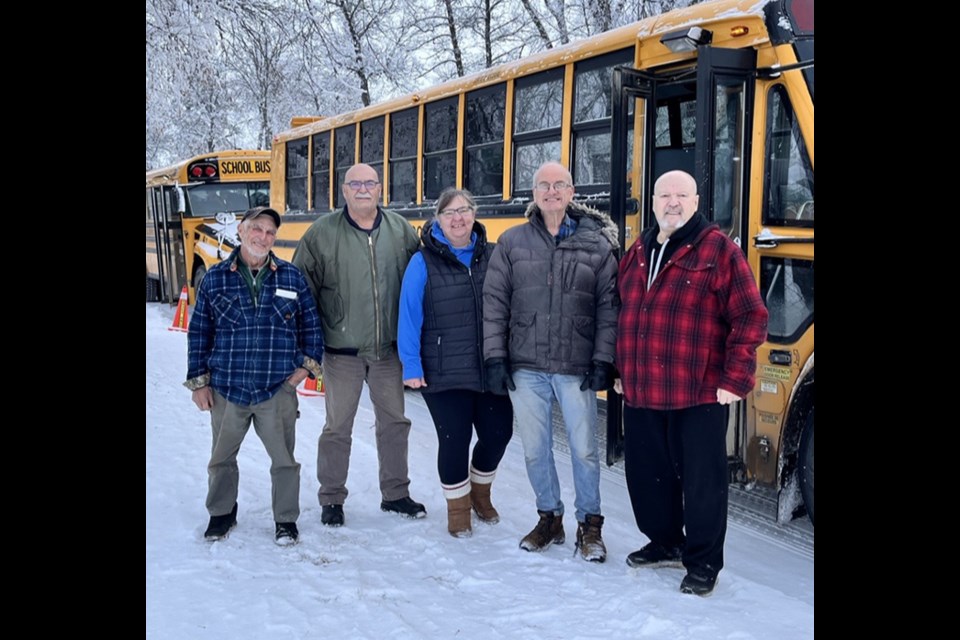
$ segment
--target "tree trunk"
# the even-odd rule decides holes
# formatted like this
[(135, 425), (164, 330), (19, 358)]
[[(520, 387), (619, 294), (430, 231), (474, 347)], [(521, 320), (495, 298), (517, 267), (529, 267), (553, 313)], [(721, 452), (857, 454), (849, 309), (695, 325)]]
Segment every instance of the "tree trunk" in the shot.
[(553, 48), (553, 46), (549, 36), (539, 16), (531, 4), (530, 0), (520, 0), (539, 34), (547, 49)]
[(484, 27), (483, 32), (485, 52), (485, 67), (489, 68), (493, 66), (493, 59), (491, 35), (492, 29), (492, 10), (493, 12), (492, 0), (484, 0)]
[(569, 44), (569, 32), (565, 18), (565, 13), (564, 0), (544, 0), (547, 8), (553, 16), (557, 24), (561, 44)]
[(369, 106), (371, 101), (368, 78), (365, 69), (361, 38), (358, 27), (354, 20), (355, 10), (351, 11), (344, 0), (337, 0), (337, 5), (341, 11), (347, 26), (355, 56), (355, 67), (353, 70), (357, 75), (361, 90), (361, 101), (364, 106)]
[(452, 4), (452, 0), (442, 0), (446, 11), (447, 24), (451, 41), (451, 45), (458, 77), (463, 77), (465, 73), (463, 61), (458, 39), (457, 31)]

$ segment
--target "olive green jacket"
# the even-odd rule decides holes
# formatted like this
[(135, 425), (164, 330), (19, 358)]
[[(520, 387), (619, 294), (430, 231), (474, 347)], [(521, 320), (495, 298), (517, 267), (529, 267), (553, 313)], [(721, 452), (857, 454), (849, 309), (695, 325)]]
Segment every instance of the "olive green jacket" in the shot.
[(368, 358), (380, 359), (396, 352), (399, 299), (403, 274), (410, 258), (418, 250), (419, 240), (412, 226), (401, 215), (380, 208), (381, 221), (378, 227), (368, 234), (349, 223), (345, 208), (321, 217), (313, 223), (301, 239), (293, 257), (293, 262), (304, 274), (318, 305), (324, 331), (326, 349), (336, 352), (353, 354)]

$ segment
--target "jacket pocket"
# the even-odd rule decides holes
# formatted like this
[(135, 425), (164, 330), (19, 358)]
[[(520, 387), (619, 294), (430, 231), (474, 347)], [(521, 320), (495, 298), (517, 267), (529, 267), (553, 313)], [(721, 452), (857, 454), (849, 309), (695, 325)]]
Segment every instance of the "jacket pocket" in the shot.
[(512, 316), (510, 325), (509, 352), (510, 360), (515, 364), (522, 363), (535, 363), (537, 359), (536, 347), (537, 343), (536, 313), (517, 313)]
[(566, 291), (583, 291), (592, 293), (595, 287), (596, 277), (596, 272), (591, 264), (587, 262), (575, 261), (572, 260), (563, 265), (562, 275), (563, 289)]
[(231, 326), (239, 324), (242, 317), (242, 312), (240, 308), (239, 295), (218, 294), (211, 303), (217, 317), (218, 323), (224, 323)]
[(711, 293), (711, 282), (715, 264), (698, 260), (694, 257), (686, 257), (675, 263), (677, 278), (671, 280), (673, 286), (680, 289), (685, 300), (696, 300), (698, 304)]
[(295, 300), (274, 296), (273, 305), (274, 314), (273, 318), (275, 323), (292, 330), (296, 328), (296, 316), (298, 309), (298, 302)]
[(321, 316), (329, 327), (332, 329), (340, 326), (344, 319), (344, 307), (341, 296), (335, 292), (321, 292), (321, 298), (319, 302), (319, 311)]
[(438, 374), (443, 374), (444, 366), (443, 349), (442, 340), (442, 336), (438, 336), (437, 339), (438, 370)]
[(595, 345), (595, 322), (593, 317), (585, 316), (575, 316), (573, 319), (573, 330), (571, 334), (571, 347), (569, 357), (571, 363), (577, 365), (588, 365), (592, 359)]

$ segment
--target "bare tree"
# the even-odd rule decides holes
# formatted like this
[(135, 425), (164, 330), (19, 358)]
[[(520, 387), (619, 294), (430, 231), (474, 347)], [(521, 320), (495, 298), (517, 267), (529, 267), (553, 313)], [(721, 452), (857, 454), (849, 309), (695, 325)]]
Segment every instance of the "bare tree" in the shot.
[(361, 100), (364, 106), (369, 106), (371, 102), (369, 80), (363, 53), (363, 39), (372, 24), (365, 17), (361, 11), (363, 3), (359, 1), (349, 0), (328, 0), (329, 3), (337, 8), (341, 15), (348, 35), (353, 48), (354, 57), (352, 61), (351, 71), (356, 74), (359, 84)]
[(665, 11), (695, 3), (700, 0), (415, 0), (146, 0), (146, 165), (153, 168), (193, 154), (231, 147), (270, 147), (273, 132), (285, 128), (292, 115), (332, 115), (484, 69)]
[(289, 50), (297, 41), (297, 31), (288, 27), (291, 23), (289, 12), (280, 4), (266, 0), (253, 3), (244, 3), (238, 12), (221, 18), (218, 22), (222, 35), (225, 66), (229, 69), (238, 82), (239, 88), (248, 98), (247, 103), (253, 107), (253, 118), (255, 123), (257, 148), (269, 148), (272, 142), (274, 118), (273, 114), (275, 98), (282, 93), (289, 74), (285, 58)]
[(538, 13), (532, 5), (531, 0), (521, 0), (521, 2), (530, 19), (546, 48), (549, 49), (553, 47), (552, 42), (548, 34)]
[(455, 19), (452, 0), (442, 0), (445, 10), (448, 30), (450, 38), (452, 54), (454, 58), (457, 74), (460, 78), (465, 75), (464, 65), (459, 43), (457, 23)]
[(569, 32), (566, 21), (564, 0), (545, 0), (545, 4), (548, 10), (554, 18), (559, 34), (559, 39), (562, 44), (567, 44), (570, 40)]
[(147, 4), (147, 44), (146, 67), (147, 105), (147, 165), (154, 166), (170, 162), (180, 157), (209, 151), (234, 138), (239, 129), (237, 102), (221, 63), (220, 48), (215, 21), (219, 6), (210, 0), (149, 0)]
[(587, 26), (592, 25), (591, 33), (601, 33), (610, 30), (613, 24), (613, 19), (612, 10), (614, 4), (620, 5), (617, 7), (622, 9), (622, 2), (617, 3), (616, 0), (588, 0), (582, 4), (586, 16), (584, 21)]

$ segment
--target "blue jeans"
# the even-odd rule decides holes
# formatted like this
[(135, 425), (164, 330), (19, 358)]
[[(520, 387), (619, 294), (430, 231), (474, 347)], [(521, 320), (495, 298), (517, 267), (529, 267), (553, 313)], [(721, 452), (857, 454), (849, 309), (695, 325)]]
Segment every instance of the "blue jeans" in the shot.
[(570, 446), (576, 496), (575, 503), (577, 521), (583, 522), (588, 514), (601, 514), (599, 484), (600, 474), (598, 448), (596, 435), (597, 403), (595, 391), (580, 391), (583, 376), (577, 375), (552, 374), (520, 368), (512, 374), (517, 390), (509, 392), (514, 409), (516, 429), (522, 440), (528, 477), (536, 495), (537, 510), (562, 515), (564, 511), (553, 453), (552, 401), (555, 396), (560, 406)]

